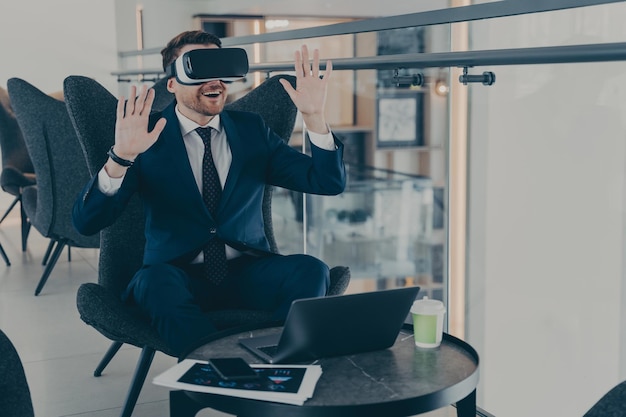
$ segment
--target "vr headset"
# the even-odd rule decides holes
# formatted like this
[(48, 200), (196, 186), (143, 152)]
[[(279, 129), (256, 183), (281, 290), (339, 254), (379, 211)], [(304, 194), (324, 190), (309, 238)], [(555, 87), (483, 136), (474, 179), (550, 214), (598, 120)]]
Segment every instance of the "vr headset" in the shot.
[(189, 51), (178, 57), (166, 70), (167, 78), (175, 76), (178, 82), (184, 85), (195, 85), (214, 80), (220, 80), (224, 82), (232, 82), (243, 78), (247, 74), (249, 67), (247, 54), (245, 50), (240, 48), (211, 48), (207, 49), (198, 49)]

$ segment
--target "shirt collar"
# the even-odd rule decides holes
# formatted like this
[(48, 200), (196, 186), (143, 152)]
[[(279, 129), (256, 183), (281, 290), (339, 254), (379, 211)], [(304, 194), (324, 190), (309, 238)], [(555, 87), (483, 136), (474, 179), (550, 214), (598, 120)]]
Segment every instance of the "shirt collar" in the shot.
[(210, 127), (214, 129), (219, 132), (221, 131), (221, 120), (219, 114), (212, 118), (210, 122), (206, 126), (201, 126), (195, 122), (191, 120), (182, 114), (179, 110), (178, 105), (175, 108), (176, 115), (179, 121), (181, 133), (183, 137), (194, 130), (199, 127)]

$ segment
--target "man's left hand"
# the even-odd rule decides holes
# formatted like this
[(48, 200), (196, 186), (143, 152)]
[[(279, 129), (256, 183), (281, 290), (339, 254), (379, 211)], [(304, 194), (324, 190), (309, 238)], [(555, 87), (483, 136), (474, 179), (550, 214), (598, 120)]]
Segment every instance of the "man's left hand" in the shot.
[(307, 46), (303, 45), (300, 51), (295, 51), (295, 60), (296, 88), (294, 89), (290, 83), (284, 79), (279, 80), (300, 112), (302, 113), (303, 119), (308, 129), (314, 132), (324, 134), (329, 132), (325, 117), (325, 106), (328, 84), (332, 71), (332, 63), (329, 59), (327, 62), (324, 76), (320, 78), (319, 59), (319, 49), (313, 50), (313, 65), (311, 65)]

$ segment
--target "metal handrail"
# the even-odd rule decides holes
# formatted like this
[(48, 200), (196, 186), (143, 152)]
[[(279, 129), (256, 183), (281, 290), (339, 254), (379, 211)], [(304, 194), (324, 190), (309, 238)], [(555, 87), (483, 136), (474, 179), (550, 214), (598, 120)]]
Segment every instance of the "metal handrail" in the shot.
[[(527, 48), (431, 53), (418, 53), (364, 57), (332, 59), (333, 69), (340, 70), (414, 68), (466, 67), (541, 64), (598, 62), (621, 61), (626, 60), (626, 42), (613, 43)], [(266, 72), (289, 71), (293, 70), (293, 62), (283, 62), (279, 63), (251, 64), (249, 68), (250, 72)], [(156, 75), (164, 74), (163, 70), (159, 69), (114, 71), (111, 75), (122, 76), (145, 75), (149, 74)], [(321, 69), (325, 69), (325, 62), (320, 63)]]

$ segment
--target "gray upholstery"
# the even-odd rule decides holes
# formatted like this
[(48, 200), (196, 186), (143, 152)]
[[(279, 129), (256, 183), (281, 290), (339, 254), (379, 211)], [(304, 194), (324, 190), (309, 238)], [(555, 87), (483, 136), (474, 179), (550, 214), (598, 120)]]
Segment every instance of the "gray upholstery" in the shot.
[(155, 99), (152, 106), (152, 110), (159, 112), (169, 105), (174, 99), (174, 94), (169, 92), (167, 89), (167, 84), (168, 78), (160, 78), (152, 87), (155, 92)]
[(623, 381), (612, 389), (599, 400), (593, 406), (583, 417), (626, 417), (626, 381)]
[[(4, 171), (0, 177), (0, 185), (3, 190), (15, 196), (19, 194), (21, 187), (35, 184), (34, 168), (26, 147), (23, 136), (14, 113), (11, 106), (8, 92), (4, 89), (0, 87), (0, 145), (2, 153), (2, 163), (3, 171), (8, 168), (16, 172), (4, 174)], [(3, 178), (8, 175), (10, 178)]]
[(6, 334), (0, 329), (0, 416), (5, 417), (34, 417), (33, 407), (29, 388), (21, 360), (14, 346)]
[(78, 233), (73, 226), (71, 216), (73, 203), (81, 190), (90, 178), (83, 154), (64, 102), (52, 98), (22, 79), (14, 78), (8, 80), (8, 89), (13, 107), (37, 176), (37, 185), (24, 189), (23, 207), (32, 225), (44, 236), (53, 240), (56, 244), (36, 291), (37, 295), (51, 272), (62, 250), (66, 246), (89, 248), (99, 248), (99, 236), (84, 236)]
[(26, 245), (30, 224), (21, 204), (22, 188), (36, 184), (36, 180), (33, 166), (24, 141), (23, 136), (10, 104), (10, 99), (8, 93), (5, 89), (0, 88), (0, 149), (2, 157), (2, 170), (0, 174), (0, 186), (2, 190), (14, 196), (15, 198), (0, 220), (0, 224), (19, 202), (20, 206), (22, 229), (22, 250), (26, 251)]
[[(140, 200), (135, 195), (127, 208), (114, 224), (101, 231), (101, 242), (98, 284), (88, 283), (80, 285), (77, 295), (77, 306), (81, 319), (115, 342), (95, 372), (97, 376), (119, 348), (120, 343), (127, 343), (143, 348), (143, 355), (148, 356), (156, 350), (175, 356), (158, 336), (155, 330), (120, 301), (120, 295), (136, 271), (140, 268), (145, 240), (143, 232), (144, 219)], [(65, 102), (85, 155), (91, 175), (96, 175), (107, 159), (107, 151), (114, 142), (114, 129), (116, 113), (116, 98), (95, 80), (80, 76), (70, 76), (64, 81)], [(227, 108), (241, 110), (257, 110), (276, 133), (286, 140), (291, 136), (296, 116), (296, 109), (275, 76)], [(210, 313), (213, 323), (220, 329), (270, 321), (271, 313), (261, 311), (229, 310)], [(331, 273), (332, 289), (328, 293), (338, 294), (344, 291), (350, 278), (349, 271), (346, 267), (336, 267)], [(271, 188), (267, 188), (263, 208), (266, 232), (273, 251), (277, 248), (271, 226)], [(132, 383), (122, 415), (130, 415), (143, 380), (137, 377)], [(144, 375), (150, 363), (151, 357), (142, 364), (140, 359), (136, 373)], [(287, 77), (292, 82), (296, 81), (293, 77)]]

